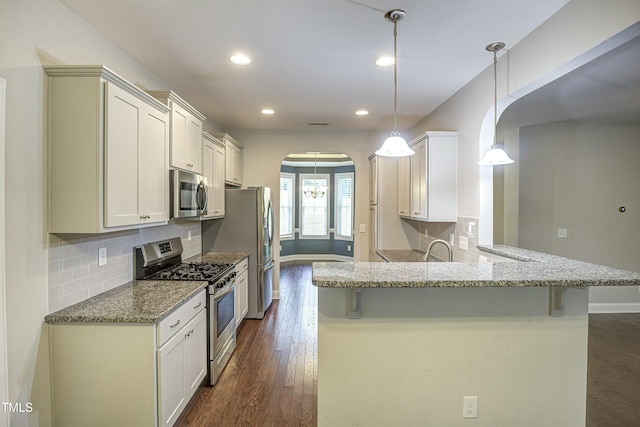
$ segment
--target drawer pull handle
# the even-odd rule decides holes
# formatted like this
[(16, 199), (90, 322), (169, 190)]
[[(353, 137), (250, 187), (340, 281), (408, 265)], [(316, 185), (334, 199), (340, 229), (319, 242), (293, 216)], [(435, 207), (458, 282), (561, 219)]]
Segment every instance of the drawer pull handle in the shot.
[(179, 325), (180, 323), (180, 319), (179, 319), (172, 325), (170, 325), (170, 328), (173, 328)]
[(199, 308), (202, 304), (202, 302), (201, 300), (198, 304), (193, 307), (195, 309)]

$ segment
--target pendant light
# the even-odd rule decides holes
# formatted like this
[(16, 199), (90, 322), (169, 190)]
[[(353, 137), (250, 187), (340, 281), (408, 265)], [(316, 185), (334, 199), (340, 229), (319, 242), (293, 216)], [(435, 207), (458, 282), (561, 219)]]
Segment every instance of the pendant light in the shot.
[(510, 164), (514, 162), (507, 154), (501, 146), (497, 144), (497, 52), (504, 48), (505, 44), (501, 42), (495, 42), (486, 47), (487, 51), (493, 52), (494, 56), (494, 64), (493, 62), (494, 70), (494, 142), (490, 149), (478, 163), (480, 165), (489, 165), (489, 166)]
[(384, 142), (381, 148), (374, 153), (377, 155), (387, 157), (401, 157), (413, 155), (415, 152), (408, 147), (406, 140), (402, 137), (397, 129), (397, 22), (406, 16), (405, 11), (400, 9), (394, 9), (386, 12), (385, 17), (387, 21), (393, 22), (394, 48), (394, 128), (389, 137)]
[[(306, 197), (315, 198), (313, 199), (319, 198), (323, 198), (325, 194), (325, 191), (321, 190), (318, 186), (315, 186), (315, 188), (311, 190), (312, 189), (307, 189), (303, 191), (303, 195)], [(314, 179), (316, 178), (317, 172), (317, 152), (315, 152), (314, 155)]]

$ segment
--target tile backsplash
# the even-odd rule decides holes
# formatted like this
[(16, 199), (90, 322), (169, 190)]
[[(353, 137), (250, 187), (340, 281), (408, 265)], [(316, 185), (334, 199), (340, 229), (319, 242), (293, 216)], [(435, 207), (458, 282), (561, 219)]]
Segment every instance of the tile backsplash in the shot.
[[(96, 235), (78, 234), (49, 234), (49, 312), (53, 312), (74, 304), (133, 280), (134, 247), (142, 244), (173, 237), (181, 237), (184, 249), (183, 258), (200, 254), (202, 245), (201, 229), (200, 222), (192, 223), (170, 223), (169, 225)], [(98, 248), (107, 248), (107, 265), (98, 266)]]

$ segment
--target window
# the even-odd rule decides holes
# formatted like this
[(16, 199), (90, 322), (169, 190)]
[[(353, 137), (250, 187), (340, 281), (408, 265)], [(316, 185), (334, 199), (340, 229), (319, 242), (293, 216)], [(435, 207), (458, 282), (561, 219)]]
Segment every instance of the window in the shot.
[(329, 216), (328, 212), (329, 198), (329, 175), (325, 174), (300, 174), (300, 235), (301, 238), (329, 238)]
[(353, 193), (354, 177), (354, 173), (337, 173), (335, 176), (335, 239), (349, 240), (353, 240), (353, 207), (354, 197)]
[(294, 227), (295, 180), (295, 174), (289, 173), (281, 173), (280, 182), (280, 240), (293, 239)]

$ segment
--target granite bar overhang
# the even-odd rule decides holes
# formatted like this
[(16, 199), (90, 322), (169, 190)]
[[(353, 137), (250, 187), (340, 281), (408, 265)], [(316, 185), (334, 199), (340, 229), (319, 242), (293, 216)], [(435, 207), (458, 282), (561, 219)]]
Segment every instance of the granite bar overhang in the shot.
[(640, 286), (640, 274), (632, 272), (504, 245), (478, 246), (478, 250), (512, 259), (520, 262), (390, 262), (313, 262), (312, 282), (315, 286), (329, 288), (377, 288), (464, 287), (572, 287), (595, 286)]

